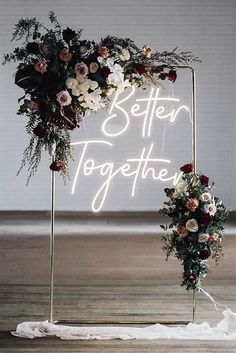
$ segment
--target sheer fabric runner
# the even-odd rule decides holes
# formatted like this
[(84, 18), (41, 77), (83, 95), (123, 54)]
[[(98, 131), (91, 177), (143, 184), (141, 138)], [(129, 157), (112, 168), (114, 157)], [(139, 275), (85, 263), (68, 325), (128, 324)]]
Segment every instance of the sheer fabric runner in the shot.
[(125, 340), (132, 339), (186, 339), (209, 340), (236, 340), (236, 315), (228, 307), (223, 313), (224, 318), (214, 327), (212, 327), (206, 322), (198, 325), (190, 323), (184, 327), (170, 327), (163, 325), (157, 324), (143, 328), (129, 327), (81, 327), (57, 325), (51, 324), (47, 321), (41, 322), (28, 322), (20, 323), (12, 334), (19, 337), (28, 338), (51, 336), (55, 336), (67, 340), (77, 340), (75, 339), (87, 340), (100, 339), (98, 340), (119, 339)]

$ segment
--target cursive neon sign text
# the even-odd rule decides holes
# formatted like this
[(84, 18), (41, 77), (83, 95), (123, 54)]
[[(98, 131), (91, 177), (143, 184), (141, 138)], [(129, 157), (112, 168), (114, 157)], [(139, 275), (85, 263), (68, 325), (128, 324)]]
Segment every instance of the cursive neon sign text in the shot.
[[(94, 212), (99, 212), (103, 207), (112, 185), (118, 177), (129, 179), (131, 188), (130, 193), (131, 197), (135, 197), (138, 187), (138, 183), (142, 180), (149, 179), (160, 182), (171, 182), (174, 187), (177, 184), (182, 174), (181, 172), (173, 172), (172, 161), (168, 158), (164, 158), (156, 156), (155, 145), (152, 141), (149, 141), (152, 136), (155, 121), (161, 121), (166, 120), (171, 124), (175, 122), (180, 112), (186, 112), (190, 117), (190, 112), (189, 107), (181, 103), (181, 99), (174, 97), (164, 97), (160, 96), (160, 88), (152, 88), (148, 96), (134, 99), (135, 89), (133, 86), (125, 97), (121, 94), (115, 95), (108, 114), (101, 126), (101, 131), (104, 137), (96, 139), (88, 139), (71, 143), (76, 149), (78, 153), (78, 161), (72, 185), (71, 194), (75, 193), (80, 176), (98, 176), (101, 181), (93, 198), (91, 206)], [(141, 118), (141, 128), (140, 132), (141, 141), (146, 143), (142, 147), (140, 153), (130, 152), (132, 155), (124, 157), (123, 162), (116, 162), (112, 160), (108, 160), (99, 162), (92, 157), (95, 151), (102, 149), (102, 152), (114, 150), (115, 146), (114, 142), (118, 141), (120, 136), (128, 131), (132, 122), (135, 118)], [(131, 100), (132, 103), (128, 110), (126, 109)], [(119, 125), (116, 123), (118, 118)]]

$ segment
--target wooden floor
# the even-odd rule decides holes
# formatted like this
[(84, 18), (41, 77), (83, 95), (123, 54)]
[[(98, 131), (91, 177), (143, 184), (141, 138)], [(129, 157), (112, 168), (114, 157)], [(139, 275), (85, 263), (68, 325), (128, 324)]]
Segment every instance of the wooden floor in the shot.
[[(192, 301), (191, 294), (179, 286), (181, 278), (181, 268), (174, 258), (166, 264), (161, 248), (160, 236), (153, 234), (124, 235), (60, 236), (56, 238), (55, 303), (55, 319), (64, 319), (95, 320), (100, 322), (113, 321), (133, 322), (139, 320), (149, 323), (168, 320), (191, 320), (191, 309)], [(101, 341), (63, 341), (56, 338), (22, 339), (11, 336), (10, 331), (15, 329), (17, 323), (24, 321), (48, 320), (49, 305), (48, 276), (48, 238), (44, 236), (16, 236), (0, 236), (0, 353), (14, 353), (38, 352), (43, 353), (109, 353), (132, 353), (159, 353), (217, 353), (236, 352), (236, 342), (171, 340)], [(211, 266), (212, 271), (203, 283), (205, 288), (220, 302), (227, 305), (236, 311), (235, 295), (236, 291), (236, 259), (235, 255), (236, 245), (236, 236), (227, 235), (224, 242), (224, 259), (218, 267)], [(206, 321), (213, 325), (220, 321), (221, 315), (203, 294), (198, 294), (196, 319), (198, 323)]]

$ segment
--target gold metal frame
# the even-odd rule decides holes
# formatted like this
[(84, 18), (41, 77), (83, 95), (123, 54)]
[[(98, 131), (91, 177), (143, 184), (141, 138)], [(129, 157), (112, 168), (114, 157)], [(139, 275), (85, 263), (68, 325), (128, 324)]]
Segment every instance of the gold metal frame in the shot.
[[(130, 324), (134, 325), (143, 324), (156, 324), (156, 321), (118, 321), (120, 322), (103, 320), (99, 321), (87, 320), (60, 320), (54, 321), (54, 268), (55, 246), (55, 234), (54, 230), (55, 220), (55, 172), (51, 170), (51, 209), (50, 242), (50, 304), (49, 321), (50, 323), (65, 324), (89, 324), (113, 324), (111, 325), (120, 324)], [(192, 119), (192, 153), (193, 171), (196, 172), (196, 90), (195, 71), (192, 67), (188, 66), (173, 66), (172, 68), (183, 70), (188, 70), (191, 72), (192, 88), (192, 103), (191, 107)], [(185, 325), (189, 323), (189, 321), (173, 320), (175, 321), (160, 321), (157, 323), (168, 325)], [(196, 290), (193, 290), (192, 305), (192, 322), (195, 323), (196, 301)], [(54, 160), (54, 155), (52, 158), (52, 163)]]

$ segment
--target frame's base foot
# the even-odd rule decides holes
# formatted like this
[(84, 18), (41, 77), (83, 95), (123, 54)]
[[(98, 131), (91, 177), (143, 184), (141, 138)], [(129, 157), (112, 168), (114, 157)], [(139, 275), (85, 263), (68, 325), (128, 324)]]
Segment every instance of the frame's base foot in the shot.
[(184, 326), (190, 323), (192, 321), (184, 321), (180, 320), (176, 321), (177, 320), (169, 321), (153, 321), (149, 320), (147, 321), (143, 320), (125, 321), (115, 321), (103, 320), (99, 321), (91, 320), (58, 320), (53, 322), (55, 323), (53, 324), (64, 325), (151, 325), (158, 324), (172, 326)]

